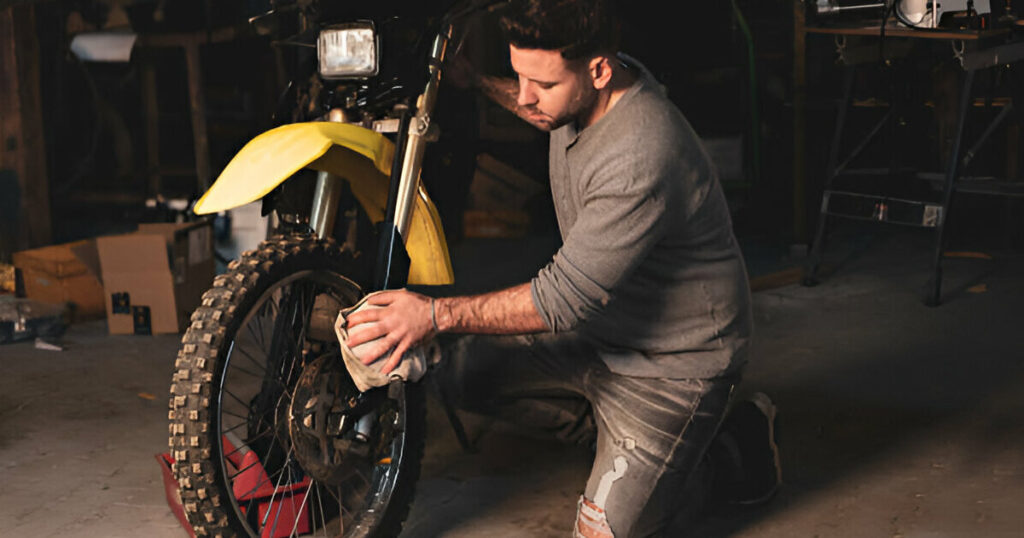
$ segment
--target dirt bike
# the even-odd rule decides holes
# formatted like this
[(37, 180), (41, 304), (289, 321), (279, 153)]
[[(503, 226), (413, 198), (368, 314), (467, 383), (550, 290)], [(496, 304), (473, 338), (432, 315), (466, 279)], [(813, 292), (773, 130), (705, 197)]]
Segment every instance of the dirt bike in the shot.
[[(411, 504), (424, 446), (425, 402), (422, 384), (393, 379), (386, 387), (359, 393), (344, 366), (332, 325), (340, 309), (353, 304), (370, 291), (408, 285), (446, 285), (454, 278), (439, 214), (419, 181), (426, 144), (438, 135), (431, 116), (438, 96), (442, 68), (459, 22), (496, 7), (496, 2), (463, 2), (434, 17), (418, 2), (399, 9), (386, 1), (377, 6), (339, 7), (327, 1), (277, 2), (274, 11), (252, 22), (291, 35), (277, 43), (307, 50), (315, 39), (317, 70), (291, 87), (292, 120), (312, 115), (315, 120), (284, 124), (254, 138), (236, 155), (194, 207), (196, 214), (213, 214), (262, 199), (264, 213), (275, 217), (277, 234), (232, 262), (205, 293), (181, 342), (171, 388), (169, 442), (183, 506), (196, 536), (396, 536), (400, 531)], [(405, 9), (418, 11), (413, 23), (402, 23)]]

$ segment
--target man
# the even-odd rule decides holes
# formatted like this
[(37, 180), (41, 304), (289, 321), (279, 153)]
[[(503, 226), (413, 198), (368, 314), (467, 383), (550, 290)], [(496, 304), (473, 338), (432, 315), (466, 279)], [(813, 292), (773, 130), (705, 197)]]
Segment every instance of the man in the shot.
[[(382, 307), (349, 315), (350, 346), (372, 342), (362, 359), (368, 364), (393, 347), (383, 371), (393, 369), (407, 350), (439, 333), (474, 333), (447, 347), (440, 378), (462, 408), (496, 414), (547, 428), (564, 439), (596, 446), (595, 461), (577, 512), (575, 535), (609, 537), (663, 535), (687, 502), (684, 485), (703, 459), (718, 429), (745, 360), (751, 329), (750, 295), (743, 261), (732, 231), (728, 209), (712, 165), (692, 128), (642, 66), (617, 52), (615, 20), (604, 0), (523, 0), (514, 3), (502, 20), (518, 82), (481, 81), (489, 95), (516, 97), (506, 105), (535, 127), (551, 132), (549, 161), (552, 193), (564, 245), (531, 282), (479, 296), (431, 298), (404, 290), (379, 293), (371, 302)], [(769, 495), (776, 485), (777, 465), (771, 482), (753, 494)], [(354, 329), (365, 322), (379, 322), (360, 331)]]

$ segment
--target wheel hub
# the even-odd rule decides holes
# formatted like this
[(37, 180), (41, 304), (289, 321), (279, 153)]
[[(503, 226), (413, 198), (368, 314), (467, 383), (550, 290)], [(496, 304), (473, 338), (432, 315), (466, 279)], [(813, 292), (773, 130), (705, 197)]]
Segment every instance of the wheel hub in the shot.
[(365, 456), (365, 443), (340, 438), (354, 417), (345, 413), (354, 407), (356, 392), (341, 361), (337, 356), (325, 355), (314, 360), (305, 367), (295, 387), (289, 415), (289, 431), (296, 458), (305, 472), (319, 482), (330, 485), (340, 484), (351, 471), (353, 457)]

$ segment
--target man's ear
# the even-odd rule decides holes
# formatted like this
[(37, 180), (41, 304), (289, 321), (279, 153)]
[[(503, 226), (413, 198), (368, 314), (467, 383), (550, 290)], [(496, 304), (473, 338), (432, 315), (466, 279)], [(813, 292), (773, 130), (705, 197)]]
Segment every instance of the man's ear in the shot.
[(612, 76), (612, 72), (611, 63), (608, 57), (604, 55), (599, 55), (591, 59), (588, 66), (591, 79), (595, 89), (600, 90), (609, 86)]

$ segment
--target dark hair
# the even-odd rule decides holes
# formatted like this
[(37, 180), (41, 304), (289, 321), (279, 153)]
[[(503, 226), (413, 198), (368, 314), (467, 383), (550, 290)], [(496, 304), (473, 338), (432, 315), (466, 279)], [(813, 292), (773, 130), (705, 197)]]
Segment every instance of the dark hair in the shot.
[(570, 60), (588, 57), (604, 52), (615, 52), (618, 46), (618, 26), (611, 0), (512, 0), (505, 9), (501, 18), (501, 26), (507, 40), (517, 48), (552, 50), (559, 50), (565, 59)]

